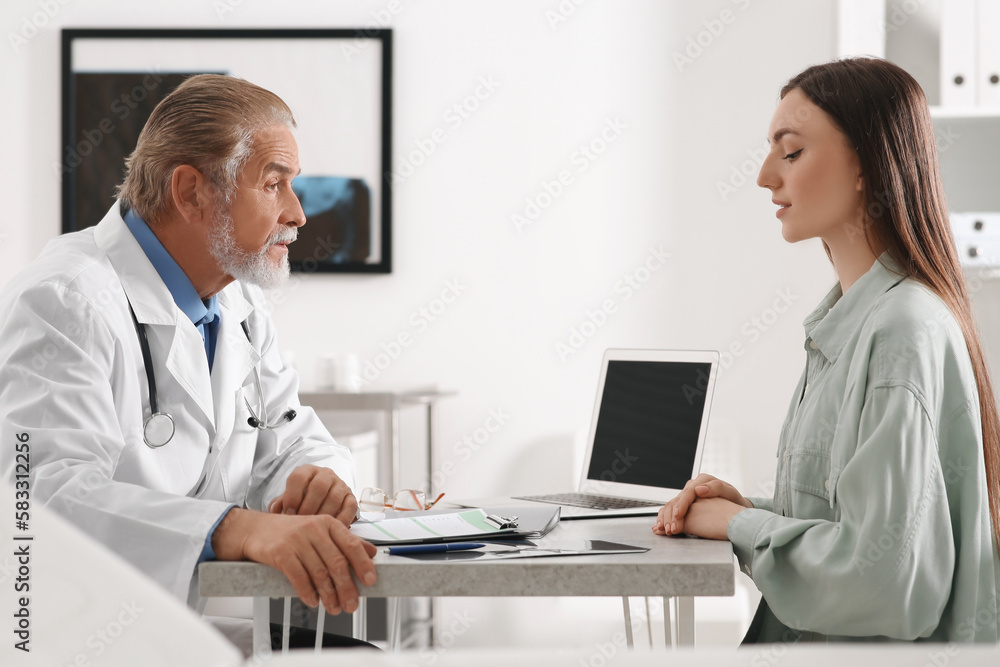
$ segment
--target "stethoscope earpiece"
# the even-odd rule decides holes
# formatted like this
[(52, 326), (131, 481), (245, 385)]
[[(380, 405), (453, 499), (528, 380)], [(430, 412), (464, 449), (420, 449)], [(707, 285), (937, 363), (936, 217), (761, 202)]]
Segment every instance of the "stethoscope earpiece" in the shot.
[[(269, 425), (265, 424), (255, 416), (251, 416), (247, 420), (247, 422), (251, 427), (263, 430), (269, 428), (274, 428), (292, 420), (297, 416), (297, 412), (293, 409), (289, 409), (275, 424)], [(248, 409), (252, 415), (256, 414), (247, 400), (246, 404)]]

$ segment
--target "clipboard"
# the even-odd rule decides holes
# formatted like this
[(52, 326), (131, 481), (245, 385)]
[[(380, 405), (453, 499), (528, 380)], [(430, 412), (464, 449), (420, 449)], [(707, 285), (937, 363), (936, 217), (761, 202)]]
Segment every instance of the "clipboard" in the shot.
[(495, 544), (493, 549), (404, 554), (400, 556), (416, 560), (429, 561), (481, 561), (508, 560), (526, 558), (632, 554), (649, 552), (650, 548), (599, 540), (574, 540), (553, 542), (546, 544), (538, 544), (525, 540), (516, 544), (499, 546)]
[(397, 512), (379, 521), (357, 521), (350, 527), (351, 533), (376, 545), (430, 544), (474, 540), (501, 540), (530, 537), (540, 537), (551, 530), (559, 521), (559, 506), (541, 508), (541, 513), (534, 507), (453, 509), (409, 512)]

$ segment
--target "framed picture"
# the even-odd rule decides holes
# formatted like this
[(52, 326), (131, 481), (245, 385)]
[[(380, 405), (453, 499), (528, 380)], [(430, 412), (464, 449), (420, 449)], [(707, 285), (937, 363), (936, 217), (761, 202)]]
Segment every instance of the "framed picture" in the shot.
[(382, 175), (390, 174), (392, 34), (390, 29), (63, 29), (62, 34), (62, 148), (59, 162), (52, 166), (62, 177), (63, 233), (97, 225), (114, 202), (114, 188), (122, 182), (125, 158), (133, 151), (139, 134), (156, 104), (188, 77), (202, 72), (238, 76), (275, 93), (289, 105), (297, 122), (296, 135), (302, 172), (292, 183), (308, 220), (288, 252), (293, 270), (315, 272), (390, 273), (392, 264), (391, 185)]

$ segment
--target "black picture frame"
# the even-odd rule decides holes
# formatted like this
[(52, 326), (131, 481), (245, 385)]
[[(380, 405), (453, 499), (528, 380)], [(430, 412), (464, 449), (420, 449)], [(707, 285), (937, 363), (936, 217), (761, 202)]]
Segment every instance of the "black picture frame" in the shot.
[[(62, 232), (73, 232), (98, 223), (112, 203), (108, 193), (121, 181), (124, 156), (130, 153), (141, 128), (155, 104), (187, 76), (202, 72), (233, 73), (274, 92), (287, 101), (298, 121), (297, 136), (304, 173), (294, 184), (310, 220), (290, 249), (289, 258), (293, 271), (343, 273), (392, 273), (392, 191), (389, 179), (392, 148), (392, 30), (387, 28), (337, 29), (137, 29), (65, 28), (61, 40), (62, 134), (60, 160), (52, 166), (62, 177)], [(274, 64), (259, 63), (262, 49), (250, 49), (251, 40), (273, 40)], [(332, 73), (328, 85), (296, 83), (296, 79)], [(288, 52), (302, 56), (301, 69), (287, 70), (284, 78), (275, 70), (294, 67)], [(309, 150), (321, 165), (317, 176), (309, 173)], [(167, 68), (137, 64), (154, 62), (158, 56), (172, 63)], [(339, 51), (343, 59), (324, 57)], [(262, 81), (254, 80), (255, 65)]]

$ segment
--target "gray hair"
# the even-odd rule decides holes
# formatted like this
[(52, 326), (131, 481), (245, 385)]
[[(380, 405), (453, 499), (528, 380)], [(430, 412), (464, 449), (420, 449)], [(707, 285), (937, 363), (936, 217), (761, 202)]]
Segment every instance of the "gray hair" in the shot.
[(151, 224), (158, 222), (171, 206), (171, 181), (173, 172), (179, 165), (190, 165), (201, 171), (227, 206), (232, 203), (240, 173), (251, 155), (256, 132), (266, 126), (280, 124), (293, 128), (297, 126), (289, 107), (274, 93), (239, 78), (224, 75), (205, 74), (189, 77), (157, 105), (139, 136), (136, 148), (125, 162), (125, 178), (115, 193), (129, 207)]

